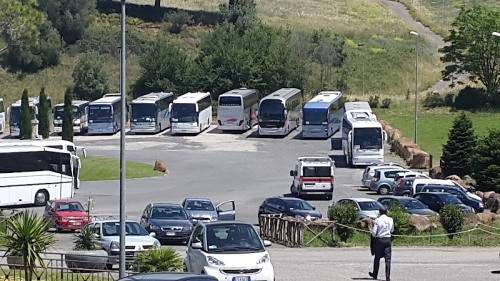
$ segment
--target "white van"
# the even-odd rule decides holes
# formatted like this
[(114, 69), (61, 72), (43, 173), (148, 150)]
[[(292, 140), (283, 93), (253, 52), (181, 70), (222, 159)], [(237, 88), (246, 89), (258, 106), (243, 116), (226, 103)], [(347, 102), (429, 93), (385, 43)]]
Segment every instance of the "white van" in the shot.
[(376, 165), (372, 165), (365, 168), (362, 178), (361, 183), (362, 181), (362, 187), (364, 187), (369, 188), (377, 170), (379, 169), (390, 168), (398, 169), (400, 168), (401, 170), (405, 169), (403, 166), (395, 163), (384, 163), (382, 164)]
[(290, 175), (294, 178), (290, 190), (291, 194), (298, 197), (302, 195), (322, 195), (326, 196), (327, 200), (331, 200), (333, 196), (334, 184), (334, 173), (335, 163), (332, 159), (325, 157), (299, 157), (295, 166), (295, 169), (290, 171)]
[(456, 182), (452, 180), (434, 179), (429, 179), (421, 178), (423, 179), (418, 178), (413, 181), (413, 184), (411, 190), (411, 194), (412, 196), (417, 193), (421, 191), (424, 186), (429, 184), (436, 185), (443, 185), (454, 186), (458, 187), (464, 192), (471, 197), (476, 199), (482, 201), (482, 200), (479, 196), (467, 189), (462, 186)]
[(397, 173), (395, 178), (392, 184), (392, 191), (399, 184), (400, 180), (404, 180), (406, 178), (412, 177), (426, 179), (431, 179), (429, 176), (421, 172), (411, 171), (409, 172), (401, 172)]

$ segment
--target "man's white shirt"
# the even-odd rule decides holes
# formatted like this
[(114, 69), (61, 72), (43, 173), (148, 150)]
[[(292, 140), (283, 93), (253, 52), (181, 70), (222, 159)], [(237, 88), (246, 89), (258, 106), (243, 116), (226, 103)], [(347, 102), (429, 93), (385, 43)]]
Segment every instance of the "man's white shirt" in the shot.
[(379, 218), (375, 219), (373, 228), (372, 229), (372, 236), (378, 238), (390, 238), (391, 234), (394, 230), (394, 224), (393, 219), (385, 215), (381, 215)]

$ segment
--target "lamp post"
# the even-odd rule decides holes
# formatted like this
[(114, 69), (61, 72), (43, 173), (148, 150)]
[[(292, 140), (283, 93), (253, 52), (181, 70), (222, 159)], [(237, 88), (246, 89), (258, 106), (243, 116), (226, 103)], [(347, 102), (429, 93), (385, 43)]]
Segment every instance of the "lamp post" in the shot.
[(126, 85), (125, 87), (126, 79), (126, 57), (125, 38), (126, 18), (125, 0), (121, 0), (121, 26), (120, 71), (120, 82), (121, 104), (121, 119), (120, 142), (120, 189), (119, 187), (120, 201), (119, 217), (120, 225), (119, 254), (119, 278), (124, 278), (126, 266), (125, 259), (126, 228), (125, 211), (125, 203), (126, 171), (125, 148), (125, 132), (127, 108), (126, 107)]
[[(363, 47), (362, 63), (362, 90), (363, 96), (365, 93), (365, 51)], [(358, 47), (362, 47), (365, 45), (363, 43), (359, 43), (358, 46)]]
[(416, 38), (416, 53), (415, 74), (416, 79), (415, 90), (415, 107), (414, 128), (414, 140), (415, 144), (417, 144), (417, 140), (418, 122), (418, 65), (419, 37), (420, 37), (418, 33), (414, 31), (411, 31), (410, 34), (415, 36)]

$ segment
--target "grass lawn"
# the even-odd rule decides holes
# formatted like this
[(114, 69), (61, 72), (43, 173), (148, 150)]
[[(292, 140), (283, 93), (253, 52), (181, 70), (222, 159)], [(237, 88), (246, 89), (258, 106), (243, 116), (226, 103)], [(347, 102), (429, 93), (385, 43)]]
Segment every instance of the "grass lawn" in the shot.
[[(89, 156), (86, 158), (82, 158), (82, 168), (80, 174), (80, 180), (84, 181), (118, 180), (120, 177), (120, 163), (119, 159), (108, 158), (97, 156)], [(165, 174), (154, 170), (153, 171), (153, 166), (146, 164), (128, 161), (126, 162), (126, 169), (127, 179), (144, 178), (160, 176)]]
[[(454, 120), (459, 113), (457, 112), (451, 112), (448, 108), (426, 109), (420, 108), (418, 114), (418, 122), (417, 141), (423, 150), (434, 156), (434, 164), (438, 164), (440, 156), (442, 155), (442, 145), (447, 142), (449, 130), (451, 129)], [(398, 129), (405, 137), (414, 138), (414, 110), (412, 106), (406, 107), (397, 107), (389, 109), (378, 109), (374, 110), (378, 118), (389, 122), (391, 126)], [(500, 113), (490, 112), (479, 112), (475, 113), (467, 113), (471, 119), (477, 135), (482, 136), (486, 134), (489, 128), (498, 128), (500, 119)]]

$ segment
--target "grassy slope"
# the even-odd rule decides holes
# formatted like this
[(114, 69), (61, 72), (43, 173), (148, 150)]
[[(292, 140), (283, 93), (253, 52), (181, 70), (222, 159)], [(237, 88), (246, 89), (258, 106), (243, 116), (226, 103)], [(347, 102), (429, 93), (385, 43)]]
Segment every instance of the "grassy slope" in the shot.
[[(108, 158), (96, 156), (89, 156), (86, 158), (82, 158), (82, 169), (80, 175), (80, 179), (84, 181), (118, 180), (120, 176), (119, 160), (117, 159)], [(142, 178), (152, 177), (164, 175), (163, 173), (153, 170), (153, 166), (141, 163), (127, 161), (126, 168), (127, 179)]]

